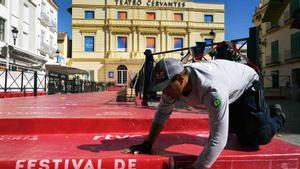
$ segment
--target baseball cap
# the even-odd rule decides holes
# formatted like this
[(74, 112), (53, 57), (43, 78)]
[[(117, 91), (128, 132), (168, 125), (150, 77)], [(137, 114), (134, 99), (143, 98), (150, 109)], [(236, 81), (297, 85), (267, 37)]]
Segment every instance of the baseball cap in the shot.
[(165, 89), (169, 84), (174, 76), (180, 74), (184, 69), (183, 63), (179, 60), (174, 58), (163, 58), (157, 63), (153, 70), (153, 81), (151, 85), (150, 86), (149, 90), (154, 92), (157, 91), (161, 91)]

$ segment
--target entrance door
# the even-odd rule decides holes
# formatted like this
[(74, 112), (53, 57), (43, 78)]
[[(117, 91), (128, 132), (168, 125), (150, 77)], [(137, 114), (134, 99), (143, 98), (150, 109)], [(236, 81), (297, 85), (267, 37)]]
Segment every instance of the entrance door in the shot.
[(127, 67), (124, 65), (120, 65), (119, 67), (118, 65), (117, 72), (117, 84), (120, 85), (126, 85), (127, 81)]
[(279, 71), (273, 71), (271, 72), (272, 76), (272, 87), (275, 88), (279, 88)]

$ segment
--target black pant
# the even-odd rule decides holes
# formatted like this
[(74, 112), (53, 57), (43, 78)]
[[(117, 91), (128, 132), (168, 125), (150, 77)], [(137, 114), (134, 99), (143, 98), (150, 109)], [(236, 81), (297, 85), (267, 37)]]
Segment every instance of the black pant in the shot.
[(246, 90), (240, 98), (229, 106), (229, 123), (230, 131), (236, 133), (238, 137), (241, 144), (245, 146), (256, 146), (266, 144), (270, 142), (273, 137), (279, 130), (283, 125), (284, 122), (282, 117), (278, 115), (272, 115), (263, 95), (263, 90), (259, 82), (255, 82), (248, 90)]

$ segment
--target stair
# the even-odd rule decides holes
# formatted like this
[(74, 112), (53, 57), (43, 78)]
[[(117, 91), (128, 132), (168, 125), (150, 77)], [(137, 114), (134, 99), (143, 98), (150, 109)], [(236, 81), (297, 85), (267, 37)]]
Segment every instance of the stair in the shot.
[[(4, 99), (0, 100), (0, 169), (126, 169), (157, 169), (184, 168), (194, 162), (208, 140), (208, 118), (204, 110), (194, 110), (176, 109), (170, 119), (166, 127), (154, 145), (152, 155), (143, 155), (125, 154), (121, 151), (131, 145), (141, 143), (147, 135), (156, 109), (152, 107), (147, 108), (130, 103), (124, 102), (119, 103), (115, 101), (117, 91), (107, 91), (100, 93), (91, 93), (58, 95)], [(247, 150), (240, 146), (235, 136), (231, 135), (226, 147), (212, 168), (217, 169), (252, 169), (258, 167), (262, 169), (300, 168), (300, 147), (275, 139), (269, 144), (262, 147), (257, 151)]]

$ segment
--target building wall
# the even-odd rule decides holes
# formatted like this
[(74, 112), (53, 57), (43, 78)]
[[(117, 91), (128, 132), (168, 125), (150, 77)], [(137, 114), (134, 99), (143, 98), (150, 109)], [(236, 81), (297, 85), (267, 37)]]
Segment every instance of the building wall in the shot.
[[(188, 2), (180, 1), (181, 7), (166, 7), (148, 6), (147, 0), (143, 0), (141, 5), (129, 5), (117, 3), (115, 0), (108, 0), (107, 17), (105, 21), (105, 1), (89, 0), (91, 1), (77, 0), (73, 0), (72, 11), (72, 43), (72, 54), (71, 65), (80, 68), (88, 68), (95, 67), (95, 81), (117, 81), (116, 72), (117, 67), (124, 64), (130, 71), (137, 72), (143, 63), (144, 55), (143, 53), (146, 49), (146, 37), (155, 37), (155, 52), (170, 50), (174, 50), (174, 38), (183, 38), (183, 47), (195, 46), (195, 42), (204, 41), (208, 36), (211, 29), (216, 33), (215, 42), (224, 41), (224, 4), (210, 3), (202, 3)], [(94, 52), (84, 52), (84, 36), (94, 36)], [(117, 40), (119, 36), (123, 36), (127, 37), (127, 51), (123, 52), (117, 50)], [(180, 52), (173, 53), (156, 56), (156, 60), (165, 57), (170, 57), (181, 58)], [(84, 12), (87, 10), (94, 11), (95, 19), (85, 19)], [(117, 19), (118, 11), (127, 11), (127, 19), (123, 20)], [(155, 12), (156, 16), (155, 20), (147, 20), (146, 16), (146, 12)], [(183, 21), (174, 21), (174, 13), (183, 13)], [(204, 15), (213, 15), (213, 23), (204, 23)], [(108, 78), (108, 71), (114, 71), (114, 78)], [(161, 0), (161, 2), (175, 2), (175, 0)], [(185, 6), (182, 6), (183, 2)]]
[[(262, 0), (259, 7), (254, 15), (254, 22), (256, 26), (260, 26), (261, 28), (260, 40), (262, 43), (260, 44), (261, 56), (261, 60), (263, 72), (266, 77), (264, 83), (266, 88), (270, 88), (274, 87), (272, 83), (272, 79), (271, 75), (275, 73), (273, 72), (278, 70), (279, 74), (280, 87), (285, 87), (289, 78), (291, 83), (290, 86), (295, 88), (292, 83), (294, 77), (292, 75), (292, 70), (296, 69), (300, 69), (300, 56), (297, 56), (296, 59), (291, 59), (291, 35), (300, 32), (299, 30), (295, 29), (290, 29), (293, 20), (291, 19), (290, 12), (290, 4), (282, 14), (276, 26), (271, 26), (271, 22), (262, 23), (262, 20), (257, 16), (261, 15), (261, 19), (263, 17), (267, 9), (268, 5), (266, 0)], [(271, 59), (272, 53), (272, 42), (278, 41), (278, 45), (279, 53), (278, 62), (274, 63)]]
[[(37, 25), (39, 31), (38, 32), (38, 50), (41, 55), (45, 56), (48, 60), (47, 64), (51, 64), (56, 63), (57, 59), (57, 55), (56, 52), (58, 48), (57, 43), (57, 35), (58, 11), (58, 7), (54, 4), (52, 0), (37, 0), (39, 4), (38, 9), (38, 15), (39, 21)], [(44, 38), (42, 38), (42, 31), (45, 32)], [(47, 48), (48, 50), (49, 51), (45, 51), (41, 48)], [(49, 19), (44, 19), (46, 18), (42, 16), (44, 15)], [(45, 4), (45, 6), (42, 5)]]

